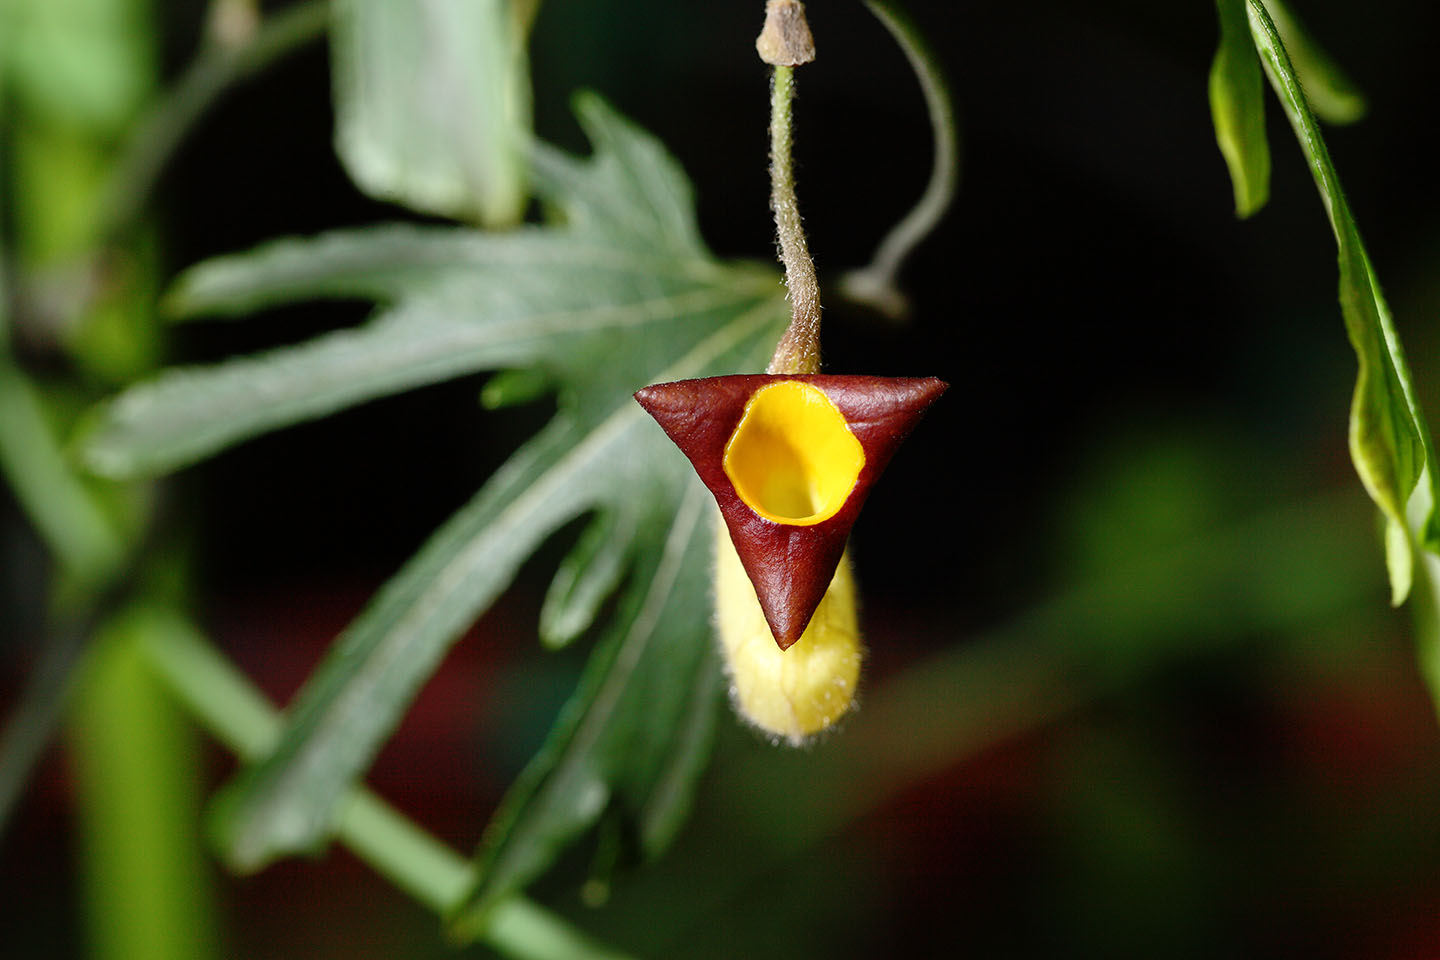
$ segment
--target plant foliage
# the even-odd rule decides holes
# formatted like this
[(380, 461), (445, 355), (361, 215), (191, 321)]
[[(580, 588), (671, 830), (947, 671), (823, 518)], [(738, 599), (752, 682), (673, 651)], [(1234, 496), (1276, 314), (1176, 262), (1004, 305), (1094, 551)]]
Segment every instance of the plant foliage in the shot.
[(256, 869), (275, 856), (318, 848), (333, 831), (337, 804), (367, 766), (447, 649), (503, 589), (543, 538), (581, 514), (596, 517), (556, 579), (544, 616), (552, 643), (583, 631), (620, 580), (625, 586), (573, 699), (487, 832), (471, 917), (542, 871), (561, 846), (610, 810), (647, 855), (663, 847), (677, 824), (706, 749), (721, 678), (710, 652), (708, 608), (708, 511), (682, 459), (630, 398), (645, 383), (759, 367), (789, 315), (776, 274), (764, 267), (716, 262), (706, 251), (696, 229), (689, 184), (658, 143), (590, 95), (576, 109), (596, 152), (586, 161), (537, 145), (531, 171), (538, 194), (558, 215), (558, 222), (495, 236), (463, 228), (385, 226), (280, 242), (199, 265), (183, 276), (170, 297), (170, 307), (185, 316), (239, 314), (286, 302), (323, 297), (373, 298), (381, 305), (368, 324), (301, 344), (212, 366), (177, 370), (120, 395), (98, 415), (81, 449), (91, 467), (107, 474), (131, 476), (169, 471), (256, 434), (411, 387), (482, 370), (507, 368), (554, 386), (560, 405), (554, 420), (517, 452), (381, 591), (346, 631), (288, 709), (285, 730), (273, 749), (221, 792), (213, 821), (227, 857), (237, 868)]
[[(1240, 0), (1218, 0), (1222, 28), (1221, 46), (1212, 75), (1211, 96), (1217, 134), (1234, 180), (1237, 207), (1244, 216), (1263, 203), (1262, 167), (1268, 167), (1268, 150), (1264, 141), (1263, 101), (1250, 90), (1254, 57), (1240, 51), (1239, 18), (1243, 12), (1253, 46), (1301, 146), (1329, 218), (1338, 247), (1339, 297), (1347, 331), (1359, 365), (1351, 406), (1349, 438), (1351, 457), (1367, 491), (1386, 519), (1385, 543), (1393, 603), (1405, 601), (1414, 582), (1417, 549), (1433, 555), (1440, 545), (1435, 509), (1440, 479), (1434, 447), (1419, 404), (1397, 330), (1335, 170), (1306, 90), (1319, 91), (1325, 114), (1338, 121), (1354, 120), (1363, 109), (1363, 100), (1279, 3), (1272, 0)], [(1277, 24), (1282, 24), (1303, 56), (1292, 56)], [(1436, 598), (1426, 595), (1420, 602), (1433, 606)], [(1416, 493), (1423, 479), (1429, 487)], [(1406, 516), (1413, 503), (1415, 516)]]

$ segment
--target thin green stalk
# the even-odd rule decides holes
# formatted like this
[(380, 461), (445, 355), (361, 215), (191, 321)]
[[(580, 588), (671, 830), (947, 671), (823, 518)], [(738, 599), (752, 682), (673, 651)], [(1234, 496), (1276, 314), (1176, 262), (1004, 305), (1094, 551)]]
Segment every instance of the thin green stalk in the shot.
[(777, 346), (766, 372), (773, 373), (808, 374), (817, 373), (820, 367), (819, 343), (821, 315), (819, 287), (800, 216), (795, 190), (792, 158), (793, 138), (792, 107), (794, 96), (793, 67), (776, 65), (773, 74), (771, 101), (770, 142), (771, 203), (792, 311), (791, 323)]
[(208, 42), (172, 88), (151, 109), (136, 127), (115, 167), (104, 197), (101, 218), (101, 236), (110, 236), (132, 223), (146, 204), (163, 169), (200, 117), (231, 87), (306, 44), (323, 37), (331, 19), (328, 0), (302, 0), (265, 19), (247, 41), (235, 46)]
[(52, 555), (67, 574), (85, 582), (97, 582), (117, 567), (123, 554), (122, 539), (107, 515), (69, 468), (60, 445), (45, 418), (39, 398), (25, 376), (12, 361), (4, 344), (0, 344), (0, 472), (12, 489), (23, 510)]
[(926, 189), (916, 204), (884, 237), (868, 265), (844, 275), (840, 287), (847, 297), (870, 305), (895, 320), (908, 313), (908, 301), (898, 287), (898, 274), (908, 256), (937, 226), (955, 197), (960, 174), (958, 118), (941, 68), (919, 29), (892, 0), (865, 0), (866, 5), (901, 47), (919, 83), (927, 108), (932, 134), (932, 171)]
[[(278, 713), (253, 686), (186, 621), (168, 612), (145, 633), (144, 642), (148, 660), (171, 692), (202, 725), (243, 759), (254, 760), (266, 754), (280, 734), (281, 721)], [(473, 881), (471, 864), (365, 788), (355, 788), (340, 805), (336, 827), (337, 838), (381, 874), (430, 909), (443, 914), (456, 904)], [(497, 905), (481, 938), (497, 951), (520, 960), (624, 960), (625, 955), (594, 942), (559, 917), (518, 895)]]
[(67, 710), (75, 671), (94, 626), (91, 617), (73, 617), (67, 624), (48, 633), (38, 659), (26, 681), (26, 686), (13, 705), (0, 730), (0, 837), (2, 837), (27, 783)]
[[(33, 387), (11, 358), (8, 321), (8, 251), (0, 233), (0, 473), (66, 579), (82, 589), (97, 589), (119, 566), (123, 552), (121, 536), (90, 493), (70, 471)], [(83, 612), (73, 612), (47, 639), (25, 689), (11, 709), (0, 732), (0, 835), (65, 710), (72, 672), (93, 622)], [(4, 107), (4, 91), (0, 88), (0, 115)]]
[(147, 627), (146, 616), (130, 613), (106, 628), (91, 648), (77, 685), (70, 739), (78, 809), (88, 931), (95, 960), (201, 960), (218, 957), (208, 869), (200, 843), (201, 774), (194, 731), (162, 691), (137, 644)]

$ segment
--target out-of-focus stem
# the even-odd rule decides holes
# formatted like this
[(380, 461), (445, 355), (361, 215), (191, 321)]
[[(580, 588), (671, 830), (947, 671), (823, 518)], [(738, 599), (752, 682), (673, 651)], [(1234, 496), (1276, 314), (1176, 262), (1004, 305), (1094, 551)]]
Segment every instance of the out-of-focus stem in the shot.
[(193, 730), (157, 684), (138, 645), (143, 619), (127, 615), (107, 629), (91, 648), (76, 691), (71, 732), (71, 756), (76, 779), (91, 955), (99, 960), (203, 960), (219, 956), (205, 861), (198, 841), (201, 775)]
[[(144, 636), (145, 652), (164, 683), (201, 725), (243, 759), (255, 759), (270, 749), (281, 730), (278, 712), (229, 661), (208, 644), (189, 623), (167, 611), (157, 613), (155, 622)], [(403, 891), (435, 912), (443, 913), (455, 906), (473, 881), (471, 864), (370, 791), (356, 787), (341, 804), (336, 823), (337, 838)], [(521, 960), (624, 960), (624, 955), (595, 942), (554, 914), (518, 895), (496, 905), (480, 938), (501, 954)]]

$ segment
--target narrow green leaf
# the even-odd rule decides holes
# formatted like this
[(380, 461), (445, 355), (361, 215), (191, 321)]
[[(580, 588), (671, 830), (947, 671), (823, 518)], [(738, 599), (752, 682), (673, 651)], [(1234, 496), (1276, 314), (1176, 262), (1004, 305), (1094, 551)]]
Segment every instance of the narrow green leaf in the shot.
[(552, 649), (562, 648), (579, 636), (594, 620), (600, 606), (613, 591), (625, 574), (628, 556), (636, 535), (631, 510), (623, 514), (606, 513), (591, 522), (557, 570), (540, 611), (539, 630), (541, 642)]
[(1221, 30), (1220, 43), (1211, 68), (1209, 83), (1209, 92), (1213, 123), (1219, 147), (1228, 167), (1234, 190), (1236, 213), (1241, 218), (1248, 217), (1263, 207), (1269, 195), (1270, 157), (1266, 135), (1261, 70), (1249, 29), (1244, 0), (1216, 0)]
[[(276, 747), (223, 791), (211, 820), (229, 862), (253, 870), (274, 856), (321, 846), (334, 828), (337, 801), (361, 774), (449, 646), (509, 582), (525, 558), (551, 532), (587, 511), (627, 518), (583, 566), (577, 564), (556, 615), (567, 632), (583, 630), (624, 568), (621, 557), (653, 557), (679, 509), (689, 470), (630, 397), (646, 383), (754, 367), (762, 362), (789, 315), (774, 273), (710, 262), (695, 233), (687, 183), (657, 143), (592, 100), (581, 100), (579, 111), (598, 148), (589, 162), (543, 151), (536, 181), (561, 211), (564, 225), (528, 235), (536, 250), (603, 249), (615, 257), (670, 258), (646, 267), (580, 267), (557, 256), (479, 271), (469, 262), (426, 278), (396, 281), (395, 304), (381, 317), (435, 362), (464, 353), (460, 340), (430, 348), (431, 336), (476, 337), (470, 363), (542, 368), (559, 388), (560, 412), (550, 426), (518, 452), (372, 601), (297, 697)], [(678, 823), (707, 743), (707, 724), (693, 715), (714, 702), (715, 670), (696, 666), (710, 618), (705, 614), (709, 565), (686, 553), (684, 566), (646, 594), (649, 605), (625, 605), (610, 632), (657, 645), (639, 673), (627, 654), (599, 660), (565, 716), (584, 717), (584, 735), (531, 768), (542, 771), (580, 763), (607, 787), (645, 851), (661, 847)], [(499, 837), (512, 830), (539, 838), (500, 878), (510, 888), (525, 882), (601, 810), (563, 810), (516, 801)], [(356, 267), (349, 261), (334, 269), (302, 270), (311, 289), (325, 292)], [(269, 404), (270, 388), (256, 395), (253, 377), (237, 376), (231, 398), (237, 406)], [(284, 257), (259, 255), (246, 267), (276, 278), (275, 290), (299, 291), (294, 279), (271, 271)], [(675, 634), (658, 631), (652, 611), (683, 611), (691, 634)], [(626, 690), (653, 669), (672, 686), (637, 699)], [(218, 405), (198, 420), (227, 430), (231, 418)], [(284, 379), (299, 392), (314, 371)], [(193, 376), (223, 383), (225, 367)], [(379, 354), (405, 352), (398, 334)], [(631, 579), (633, 590), (649, 576), (643, 566)], [(211, 288), (242, 289), (232, 278)], [(249, 374), (275, 368), (272, 357)], [(147, 448), (131, 442), (131, 456)]]
[(536, 288), (528, 291), (518, 270), (511, 285), (488, 284), (476, 274), (382, 312), (361, 328), (332, 332), (302, 344), (202, 368), (174, 368), (153, 381), (127, 391), (98, 411), (79, 439), (83, 461), (91, 471), (114, 478), (159, 474), (195, 461), (248, 438), (296, 422), (317, 418), (371, 399), (485, 369), (541, 361), (559, 340), (578, 340), (619, 333), (739, 305), (757, 301), (756, 285), (690, 287), (644, 299), (591, 304), (601, 285), (581, 288), (587, 273), (578, 267), (567, 273), (565, 285), (539, 283), (556, 268), (553, 263), (535, 272)]
[(581, 287), (593, 279), (605, 282), (610, 275), (657, 274), (669, 279), (708, 280), (717, 269), (704, 250), (662, 250), (658, 254), (605, 244), (575, 236), (572, 231), (527, 227), (495, 235), (466, 228), (390, 224), (328, 233), (312, 238), (289, 238), (269, 242), (249, 252), (207, 260), (180, 275), (164, 301), (168, 313), (182, 319), (210, 316), (242, 317), (267, 307), (313, 299), (350, 299), (392, 302), (469, 277), (473, 289), (500, 278), (523, 285), (534, 271), (580, 271), (579, 281), (564, 287)]
[(498, 371), (490, 378), (482, 389), (480, 397), (481, 405), (488, 410), (497, 410), (531, 403), (553, 392), (556, 384), (542, 371), (532, 367)]
[[(712, 730), (720, 683), (707, 614), (698, 613), (693, 598), (708, 595), (713, 525), (705, 491), (692, 482), (686, 497), (660, 540), (664, 547), (643, 558), (627, 590), (613, 628), (592, 657), (577, 694), (567, 706), (545, 746), (516, 783), (491, 824), (481, 850), (479, 880), (454, 918), (453, 933), (466, 940), (483, 927), (490, 910), (541, 873), (564, 846), (614, 804), (636, 817), (641, 854), (654, 855), (669, 839), (677, 824), (674, 782), (687, 785), (680, 793), (688, 801), (692, 758), (703, 755)], [(687, 735), (671, 737), (677, 723)]]
[(1313, 111), (1324, 121), (1339, 125), (1352, 123), (1362, 118), (1369, 107), (1357, 86), (1296, 18), (1283, 0), (1264, 0), (1265, 5), (1290, 57)]
[(47, 419), (40, 399), (31, 383), (10, 357), (7, 343), (0, 342), (0, 475), (9, 483), (18, 501), (46, 545), (67, 573), (87, 583), (98, 583), (117, 569), (124, 554), (123, 538), (110, 517), (70, 467)]
[(1393, 602), (1399, 605), (1409, 593), (1414, 567), (1411, 543), (1416, 540), (1433, 550), (1437, 544), (1433, 506), (1411, 528), (1406, 521), (1406, 505), (1422, 474), (1428, 471), (1433, 503), (1437, 474), (1433, 444), (1418, 404), (1397, 332), (1312, 111), (1281, 37), (1261, 0), (1247, 0), (1252, 35), (1268, 75), (1305, 154), (1333, 228), (1339, 252), (1340, 302), (1350, 340), (1360, 363), (1350, 417), (1350, 449), (1355, 466), (1371, 498), (1383, 512), (1389, 526), (1386, 543)]
[(509, 0), (333, 0), (332, 56), (337, 152), (354, 182), (367, 193), (420, 211), (500, 226), (520, 222), (526, 202), (524, 153), (530, 136), (531, 98), (524, 30)]

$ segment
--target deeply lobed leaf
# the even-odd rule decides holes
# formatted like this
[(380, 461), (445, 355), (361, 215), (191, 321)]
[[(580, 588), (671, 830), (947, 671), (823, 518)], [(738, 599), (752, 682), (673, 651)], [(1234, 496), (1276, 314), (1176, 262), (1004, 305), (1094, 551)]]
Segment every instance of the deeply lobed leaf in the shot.
[(284, 731), (271, 751), (221, 791), (211, 823), (229, 862), (253, 870), (276, 856), (320, 847), (332, 831), (337, 802), (360, 776), (452, 643), (505, 587), (538, 543), (579, 515), (606, 516), (562, 567), (546, 615), (546, 635), (558, 643), (584, 630), (618, 582), (627, 584), (584, 682), (487, 835), (482, 874), (460, 925), (471, 931), (496, 899), (532, 880), (562, 846), (607, 810), (623, 819), (644, 856), (660, 849), (678, 824), (705, 752), (719, 681), (708, 635), (708, 524), (695, 521), (696, 505), (680, 506), (691, 480), (684, 462), (630, 398), (646, 383), (759, 367), (789, 315), (777, 277), (766, 269), (715, 262), (698, 239), (689, 184), (659, 144), (590, 96), (576, 105), (596, 152), (584, 161), (541, 146), (534, 151), (535, 183), (562, 222), (497, 238), (462, 229), (394, 225), (277, 243), (195, 267), (179, 281), (169, 303), (180, 315), (230, 315), (303, 298), (346, 297), (378, 300), (380, 309), (366, 325), (260, 355), (175, 372), (128, 392), (100, 411), (81, 448), (88, 462), (107, 473), (132, 475), (173, 469), (256, 434), (423, 383), (484, 369), (519, 368), (524, 382), (554, 385), (561, 403), (555, 420), (511, 458), (378, 594), (343, 635), (288, 709)]

